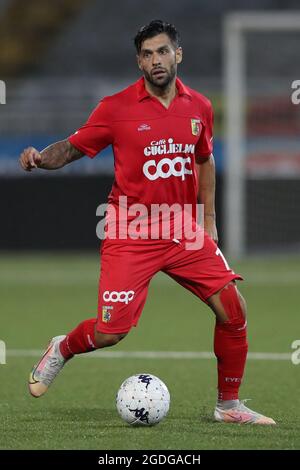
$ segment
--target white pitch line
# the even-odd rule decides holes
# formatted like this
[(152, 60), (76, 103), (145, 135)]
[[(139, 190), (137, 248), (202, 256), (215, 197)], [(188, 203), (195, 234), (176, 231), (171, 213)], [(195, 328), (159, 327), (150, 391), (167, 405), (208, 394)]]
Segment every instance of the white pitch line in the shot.
[[(96, 351), (91, 353), (79, 355), (78, 357), (91, 359), (95, 358), (112, 359), (128, 358), (141, 359), (211, 359), (216, 358), (212, 352), (202, 351), (159, 351)], [(256, 352), (250, 352), (248, 355), (248, 359), (253, 360), (265, 360), (269, 361), (286, 360), (291, 360), (291, 353), (278, 353)], [(39, 357), (44, 352), (40, 350), (20, 349), (11, 349), (7, 351), (7, 357)]]

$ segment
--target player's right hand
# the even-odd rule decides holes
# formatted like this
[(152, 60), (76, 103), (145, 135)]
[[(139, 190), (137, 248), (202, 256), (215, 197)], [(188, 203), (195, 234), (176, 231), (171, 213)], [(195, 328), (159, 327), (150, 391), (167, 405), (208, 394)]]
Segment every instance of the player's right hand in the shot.
[(22, 168), (26, 171), (30, 171), (34, 168), (38, 168), (39, 167), (42, 160), (42, 158), (40, 152), (33, 147), (28, 147), (21, 153), (19, 161)]

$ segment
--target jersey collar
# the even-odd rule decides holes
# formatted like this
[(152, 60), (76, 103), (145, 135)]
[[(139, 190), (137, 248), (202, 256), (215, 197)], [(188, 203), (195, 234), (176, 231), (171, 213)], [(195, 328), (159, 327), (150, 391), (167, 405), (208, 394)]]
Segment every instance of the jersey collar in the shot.
[[(151, 98), (151, 96), (147, 91), (145, 87), (145, 84), (144, 77), (142, 77), (136, 82), (136, 86), (137, 94), (138, 101), (141, 101), (147, 98)], [(179, 78), (176, 78), (176, 87), (178, 92), (178, 96), (188, 96), (191, 100), (192, 96), (188, 89)]]

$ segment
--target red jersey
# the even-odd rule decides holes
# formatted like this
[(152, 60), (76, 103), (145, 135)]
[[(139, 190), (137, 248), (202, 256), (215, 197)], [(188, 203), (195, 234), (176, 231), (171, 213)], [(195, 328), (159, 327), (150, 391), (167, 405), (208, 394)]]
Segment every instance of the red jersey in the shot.
[(108, 145), (112, 145), (114, 155), (115, 179), (108, 201), (115, 206), (119, 205), (119, 196), (126, 196), (128, 205), (143, 204), (147, 207), (156, 204), (181, 204), (197, 204), (198, 180), (195, 162), (203, 157), (207, 158), (212, 152), (212, 106), (207, 98), (186, 86), (177, 78), (176, 82), (177, 94), (167, 109), (158, 99), (147, 92), (143, 77), (120, 93), (103, 98), (85, 124), (69, 137), (69, 142), (92, 159)]

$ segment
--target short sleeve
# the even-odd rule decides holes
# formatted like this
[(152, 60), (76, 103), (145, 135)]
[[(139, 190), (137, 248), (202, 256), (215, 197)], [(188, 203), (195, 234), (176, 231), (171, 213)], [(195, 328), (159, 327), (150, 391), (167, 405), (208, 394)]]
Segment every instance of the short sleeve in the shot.
[(195, 152), (196, 161), (198, 161), (202, 158), (206, 158), (210, 156), (213, 152), (213, 112), (212, 107), (210, 102), (208, 107), (207, 105), (207, 110), (205, 114), (204, 118), (201, 123), (202, 127), (200, 137), (196, 145)]
[(111, 123), (111, 119), (109, 111), (109, 106), (105, 98), (103, 99), (91, 114), (87, 122), (68, 138), (69, 142), (75, 147), (91, 158), (93, 158), (102, 150), (113, 142)]

